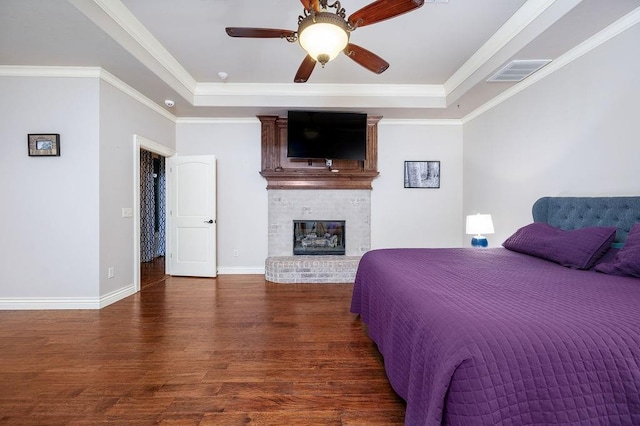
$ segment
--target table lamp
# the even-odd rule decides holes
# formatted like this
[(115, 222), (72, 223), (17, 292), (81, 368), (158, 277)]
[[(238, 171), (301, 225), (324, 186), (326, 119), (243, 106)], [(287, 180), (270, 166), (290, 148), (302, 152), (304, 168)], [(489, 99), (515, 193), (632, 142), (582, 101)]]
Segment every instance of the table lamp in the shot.
[(494, 233), (494, 229), (491, 216), (490, 214), (476, 214), (466, 216), (466, 234), (474, 235), (472, 238), (471, 243), (472, 247), (488, 247), (488, 241), (486, 237), (481, 234), (490, 234)]

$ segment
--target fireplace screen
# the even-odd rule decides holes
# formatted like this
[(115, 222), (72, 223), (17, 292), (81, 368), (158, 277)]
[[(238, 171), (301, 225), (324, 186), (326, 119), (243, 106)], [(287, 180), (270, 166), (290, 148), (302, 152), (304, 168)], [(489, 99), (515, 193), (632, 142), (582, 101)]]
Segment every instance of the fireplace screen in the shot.
[(293, 250), (294, 255), (345, 255), (345, 221), (299, 221), (293, 220), (293, 239), (294, 243)]

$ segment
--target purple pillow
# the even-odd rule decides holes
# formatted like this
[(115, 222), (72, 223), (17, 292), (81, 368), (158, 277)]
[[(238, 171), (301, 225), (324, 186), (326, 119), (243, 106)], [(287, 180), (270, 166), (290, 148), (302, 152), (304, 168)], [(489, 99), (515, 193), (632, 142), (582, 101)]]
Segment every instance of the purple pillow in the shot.
[[(599, 264), (604, 263), (608, 263), (614, 260), (617, 254), (620, 250), (620, 248), (612, 243), (612, 247), (608, 249), (600, 259), (598, 259), (590, 269), (591, 270), (596, 270)], [(620, 246), (621, 248), (621, 244), (620, 242)]]
[(640, 223), (636, 223), (631, 229), (624, 245), (618, 252), (613, 260), (596, 265), (595, 270), (601, 272), (613, 275), (640, 277)]
[(549, 260), (574, 269), (590, 269), (597, 260), (605, 254), (615, 237), (617, 227), (592, 227), (573, 230), (568, 231), (553, 227), (545, 223), (536, 222), (521, 228), (505, 241), (502, 245), (507, 249)]

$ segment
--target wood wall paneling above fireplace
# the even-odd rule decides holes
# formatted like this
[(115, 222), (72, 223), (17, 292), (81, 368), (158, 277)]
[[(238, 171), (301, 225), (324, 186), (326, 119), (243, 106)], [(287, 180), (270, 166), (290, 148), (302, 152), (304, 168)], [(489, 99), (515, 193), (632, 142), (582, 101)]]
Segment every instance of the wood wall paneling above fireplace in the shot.
[(261, 127), (262, 169), (260, 173), (268, 182), (267, 189), (372, 189), (371, 181), (378, 176), (377, 165), (377, 126), (382, 116), (368, 116), (367, 121), (367, 136), (366, 157), (365, 161), (347, 160), (333, 160), (333, 168), (339, 172), (332, 172), (326, 167), (324, 159), (304, 160), (287, 157), (287, 118), (276, 116), (258, 116)]

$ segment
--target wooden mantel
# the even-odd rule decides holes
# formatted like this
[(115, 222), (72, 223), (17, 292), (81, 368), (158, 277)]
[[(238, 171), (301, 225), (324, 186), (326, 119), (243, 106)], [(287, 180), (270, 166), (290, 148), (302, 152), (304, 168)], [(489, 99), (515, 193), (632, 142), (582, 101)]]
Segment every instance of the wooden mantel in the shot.
[(268, 182), (266, 189), (372, 189), (371, 181), (378, 176), (377, 165), (377, 125), (382, 116), (367, 116), (367, 136), (366, 157), (365, 161), (347, 160), (334, 160), (332, 170), (326, 168), (324, 159), (306, 160), (287, 158), (287, 118), (276, 116), (257, 116), (261, 123), (262, 169), (260, 173)]

